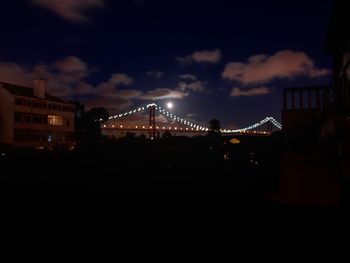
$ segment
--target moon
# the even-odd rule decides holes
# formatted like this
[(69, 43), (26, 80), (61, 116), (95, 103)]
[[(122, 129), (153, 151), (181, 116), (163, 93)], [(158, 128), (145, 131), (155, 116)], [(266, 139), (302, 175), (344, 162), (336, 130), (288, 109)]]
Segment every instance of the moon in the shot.
[(173, 107), (174, 106), (172, 102), (168, 102), (166, 105), (168, 109), (172, 109)]

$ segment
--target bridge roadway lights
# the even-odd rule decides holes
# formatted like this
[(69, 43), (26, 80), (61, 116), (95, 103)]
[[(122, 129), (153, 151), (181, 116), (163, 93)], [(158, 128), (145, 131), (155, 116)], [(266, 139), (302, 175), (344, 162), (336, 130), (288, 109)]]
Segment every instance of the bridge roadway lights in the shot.
[[(185, 131), (194, 131), (194, 127), (197, 132), (202, 132), (208, 131), (208, 128), (204, 128), (190, 122), (184, 119), (180, 119), (180, 118), (164, 110), (160, 110), (160, 107), (153, 103), (147, 105), (147, 107), (140, 107), (132, 111), (126, 112), (122, 114), (111, 116), (110, 115), (109, 120), (124, 117), (128, 115), (135, 114), (141, 111), (143, 111), (149, 108), (150, 113), (149, 114), (149, 123), (150, 129), (147, 128), (149, 132), (149, 138), (156, 138), (156, 131), (157, 130), (155, 123), (155, 111), (158, 109), (163, 115), (170, 116), (170, 118), (179, 121), (184, 124), (192, 128), (187, 127)], [(282, 125), (276, 121), (273, 117), (266, 117), (266, 118), (255, 124), (244, 128), (232, 130), (223, 130), (223, 133), (228, 134), (234, 134), (248, 132), (266, 123), (267, 123), (267, 134), (272, 133), (274, 126), (280, 130), (282, 129)], [(108, 125), (104, 124), (102, 128), (108, 128)], [(114, 124), (111, 125), (112, 129), (116, 128)], [(143, 129), (146, 129), (146, 127), (142, 126)], [(124, 126), (119, 128), (124, 129)], [(162, 129), (165, 130), (165, 127)], [(171, 129), (169, 126), (169, 130)]]

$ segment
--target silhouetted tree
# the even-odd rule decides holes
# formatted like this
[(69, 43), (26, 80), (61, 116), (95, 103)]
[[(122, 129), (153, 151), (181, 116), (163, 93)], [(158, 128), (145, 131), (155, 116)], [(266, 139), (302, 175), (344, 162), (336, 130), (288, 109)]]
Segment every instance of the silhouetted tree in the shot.
[(171, 134), (168, 130), (166, 131), (162, 134), (162, 138), (166, 138), (164, 139), (168, 138), (171, 138), (173, 136)]
[(128, 132), (125, 134), (125, 138), (129, 139), (130, 140), (134, 140), (136, 138), (136, 134), (132, 132)]
[(209, 128), (208, 135), (215, 136), (220, 136), (221, 134), (221, 130), (220, 132), (221, 127), (220, 122), (218, 119), (212, 119), (209, 123)]
[(90, 145), (99, 144), (102, 139), (102, 135), (100, 127), (101, 122), (108, 120), (109, 114), (107, 110), (103, 107), (93, 108), (89, 111), (85, 111), (85, 106), (78, 101), (71, 101), (75, 106), (75, 128), (76, 140), (79, 145)]
[(84, 130), (84, 126), (85, 128), (83, 117), (85, 110), (85, 105), (78, 101), (70, 101), (70, 103), (74, 104), (75, 108), (75, 138), (77, 143), (80, 144), (81, 144), (83, 138)]
[(89, 111), (83, 113), (82, 117), (83, 123), (83, 129), (85, 132), (85, 139), (87, 144), (98, 144), (100, 143), (102, 139), (102, 135), (100, 126), (102, 121), (108, 120), (109, 114), (105, 108), (99, 107), (101, 108), (93, 108)]
[(146, 141), (147, 139), (145, 134), (140, 134), (137, 138), (142, 141)]
[(93, 108), (89, 111), (91, 116), (91, 118), (92, 118), (97, 121), (107, 121), (109, 117), (109, 114), (107, 110), (103, 107), (99, 107), (97, 108)]

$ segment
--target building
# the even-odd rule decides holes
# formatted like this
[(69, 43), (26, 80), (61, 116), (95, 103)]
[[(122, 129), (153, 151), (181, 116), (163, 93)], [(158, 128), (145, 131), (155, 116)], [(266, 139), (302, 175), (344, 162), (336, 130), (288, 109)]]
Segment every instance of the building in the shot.
[(62, 99), (50, 95), (45, 92), (46, 81), (41, 79), (34, 79), (32, 88), (0, 82), (0, 147), (14, 147), (43, 149), (64, 148), (71, 148), (74, 146), (75, 108), (72, 104)]
[(348, 11), (345, 1), (336, 1), (326, 40), (325, 51), (333, 57), (333, 74), (332, 83), (327, 86), (318, 86), (284, 89), (284, 107), (282, 111), (283, 125), (283, 130), (285, 137), (284, 151), (281, 166), (280, 194), (283, 201), (293, 203), (320, 205), (343, 205), (350, 206), (350, 71), (350, 23), (348, 17)]

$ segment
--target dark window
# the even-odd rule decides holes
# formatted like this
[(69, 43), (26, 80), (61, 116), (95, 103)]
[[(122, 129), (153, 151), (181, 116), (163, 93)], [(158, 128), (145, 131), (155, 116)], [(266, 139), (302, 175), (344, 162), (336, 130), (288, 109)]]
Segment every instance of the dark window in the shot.
[(23, 114), (22, 117), (22, 122), (27, 123), (31, 123), (31, 115), (27, 114)]
[(32, 118), (32, 122), (38, 124), (47, 124), (47, 117), (44, 115), (33, 115)]
[(62, 111), (62, 106), (58, 104), (54, 104), (53, 106), (53, 110), (55, 110)]
[(15, 118), (14, 121), (17, 122), (22, 122), (22, 115), (21, 114), (16, 112), (15, 114)]
[(23, 106), (26, 106), (31, 107), (32, 105), (32, 101), (30, 100), (23, 100)]
[(46, 109), (47, 108), (47, 104), (43, 102), (38, 101), (34, 101), (33, 103), (33, 107), (36, 108)]
[(18, 105), (23, 105), (23, 100), (19, 99), (15, 99), (15, 104)]
[(48, 109), (52, 110), (63, 111), (70, 112), (74, 112), (75, 110), (75, 108), (71, 106), (60, 105), (60, 104), (49, 103), (47, 107), (48, 107)]
[(16, 98), (15, 101), (15, 103), (16, 105), (25, 106), (31, 107), (32, 105), (32, 101), (30, 100), (24, 99), (20, 99)]
[(14, 120), (15, 122), (20, 123), (31, 123), (31, 115), (26, 113), (16, 112), (15, 111)]
[(42, 123), (42, 118), (39, 116), (32, 116), (32, 119), (33, 123)]

